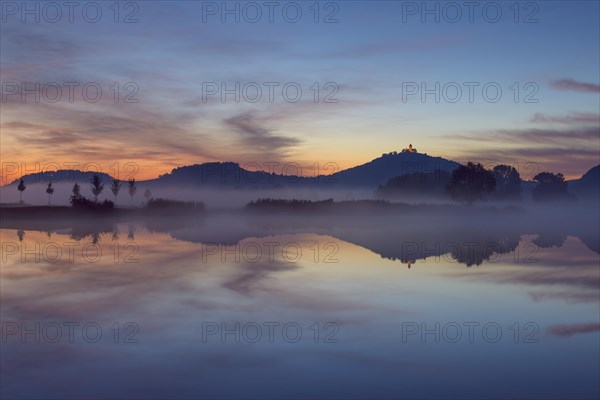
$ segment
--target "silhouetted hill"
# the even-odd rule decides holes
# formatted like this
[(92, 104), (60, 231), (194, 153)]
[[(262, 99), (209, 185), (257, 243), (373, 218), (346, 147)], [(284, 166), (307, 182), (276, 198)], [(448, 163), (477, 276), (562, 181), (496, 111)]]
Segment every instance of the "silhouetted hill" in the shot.
[(174, 169), (169, 173), (162, 175), (159, 178), (145, 182), (152, 186), (161, 185), (174, 185), (215, 186), (222, 186), (244, 188), (261, 188), (283, 186), (291, 184), (307, 184), (313, 182), (315, 178), (308, 178), (289, 175), (283, 175), (261, 171), (252, 171), (242, 168), (238, 163), (232, 162), (212, 162), (208, 163), (179, 167)]
[[(243, 168), (236, 162), (215, 162), (179, 167), (155, 179), (137, 182), (142, 186), (154, 188), (173, 185), (182, 186), (198, 186), (258, 189), (291, 186), (326, 186), (359, 187), (375, 189), (392, 178), (409, 174), (431, 172), (439, 170), (449, 173), (460, 165), (456, 162), (419, 153), (398, 153), (394, 152), (386, 154), (367, 163), (335, 173), (329, 176), (305, 177), (272, 173), (261, 171), (251, 171)], [(26, 184), (34, 183), (59, 182), (87, 182), (96, 172), (83, 172), (79, 170), (61, 170), (61, 171), (30, 174), (23, 177)], [(97, 173), (104, 183), (108, 184), (112, 178), (104, 173)], [(18, 184), (19, 178), (10, 184)]]
[(108, 184), (112, 181), (112, 177), (106, 173), (98, 172), (86, 172), (79, 170), (59, 170), (57, 171), (51, 171), (29, 174), (23, 176), (12, 181), (9, 185), (18, 185), (21, 179), (23, 179), (26, 185), (40, 183), (46, 184), (49, 182), (55, 183), (64, 182), (73, 182), (88, 183), (94, 174), (98, 174), (103, 183)]
[(394, 153), (385, 154), (367, 163), (327, 176), (321, 176), (314, 178), (279, 174), (262, 171), (251, 171), (243, 168), (236, 162), (215, 162), (178, 167), (156, 179), (145, 182), (151, 186), (171, 185), (218, 186), (236, 188), (266, 188), (292, 186), (327, 185), (377, 188), (380, 184), (384, 184), (391, 178), (417, 172), (430, 172), (438, 170), (449, 172), (453, 171), (459, 164), (453, 161), (418, 153)]
[(375, 188), (386, 183), (392, 178), (404, 175), (418, 173), (428, 173), (438, 170), (451, 172), (459, 166), (458, 163), (439, 157), (433, 157), (426, 154), (418, 153), (398, 153), (395, 152), (384, 154), (380, 157), (362, 165), (347, 169), (334, 174), (330, 177), (338, 184), (344, 186), (366, 186)]
[(569, 191), (574, 194), (581, 199), (596, 199), (600, 198), (600, 163), (586, 172), (580, 179), (569, 181)]

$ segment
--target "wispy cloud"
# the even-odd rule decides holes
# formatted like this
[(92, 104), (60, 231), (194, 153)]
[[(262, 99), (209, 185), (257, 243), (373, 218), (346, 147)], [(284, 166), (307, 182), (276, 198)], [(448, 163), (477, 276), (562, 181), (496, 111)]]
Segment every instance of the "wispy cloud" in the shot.
[(241, 143), (248, 148), (250, 152), (258, 153), (273, 158), (277, 156), (281, 157), (285, 155), (286, 149), (296, 146), (302, 142), (296, 138), (277, 135), (263, 125), (267, 122), (260, 118), (253, 112), (245, 112), (223, 120), (227, 125), (235, 129), (238, 134), (240, 134)]
[(549, 115), (542, 113), (536, 113), (531, 117), (530, 122), (535, 123), (560, 124), (572, 125), (581, 124), (587, 124), (587, 123), (600, 125), (600, 114), (594, 113), (580, 113), (574, 112), (566, 115), (556, 116)]
[(564, 126), (560, 128), (551, 127), (495, 130), (474, 132), (446, 137), (455, 141), (468, 142), (481, 142), (477, 149), (467, 145), (453, 156), (457, 161), (473, 160), (487, 164), (500, 163), (516, 164), (520, 165), (533, 163), (538, 165), (540, 169), (561, 172), (568, 177), (574, 178), (579, 176), (600, 162), (598, 154), (598, 139), (600, 135), (600, 124), (594, 120), (595, 114), (590, 114), (579, 113), (561, 117), (549, 117), (543, 114), (537, 114), (532, 117), (533, 121), (549, 121), (553, 118)]
[(546, 292), (542, 291), (538, 292), (532, 292), (528, 294), (533, 302), (541, 302), (547, 300), (564, 300), (567, 304), (586, 303), (595, 303), (600, 302), (600, 298), (597, 292), (590, 290), (591, 291), (581, 292), (578, 287), (578, 291), (570, 292), (566, 291), (556, 292)]
[(240, 294), (249, 295), (252, 291), (260, 289), (260, 283), (266, 279), (268, 279), (272, 273), (278, 272), (291, 271), (297, 269), (298, 265), (281, 262), (260, 262), (258, 263), (245, 263), (240, 266), (242, 272), (224, 283), (223, 286)]
[(582, 92), (593, 93), (600, 93), (600, 85), (592, 83), (580, 82), (570, 78), (564, 78), (551, 82), (551, 87), (561, 90), (565, 90)]
[(487, 142), (492, 141), (500, 143), (519, 143), (521, 146), (531, 144), (531, 142), (542, 143), (547, 145), (553, 143), (566, 144), (571, 142), (575, 139), (590, 140), (597, 140), (600, 134), (600, 125), (593, 127), (580, 127), (569, 129), (554, 129), (550, 128), (546, 129), (535, 128), (513, 129), (496, 130), (483, 132), (474, 132), (469, 134), (453, 135), (452, 138), (472, 141), (473, 140), (485, 141)]

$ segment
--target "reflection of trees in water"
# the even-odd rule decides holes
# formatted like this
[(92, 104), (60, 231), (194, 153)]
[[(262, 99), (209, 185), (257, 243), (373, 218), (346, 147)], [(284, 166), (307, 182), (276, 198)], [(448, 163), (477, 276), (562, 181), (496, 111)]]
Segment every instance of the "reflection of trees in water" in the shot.
[(520, 239), (519, 237), (507, 237), (496, 241), (484, 243), (474, 242), (476, 243), (465, 243), (461, 246), (456, 246), (451, 254), (454, 259), (460, 263), (466, 264), (467, 268), (474, 265), (479, 266), (485, 261), (490, 261), (494, 257), (512, 252), (518, 247)]
[(132, 224), (131, 223), (128, 227), (128, 239), (133, 241), (135, 238), (135, 226)]
[(500, 255), (512, 252), (518, 247), (520, 240), (520, 235), (513, 235), (499, 238), (479, 240), (473, 237), (457, 237), (453, 240), (438, 240), (434, 238), (430, 240), (408, 241), (391, 244), (383, 248), (369, 248), (367, 243), (353, 242), (374, 252), (387, 259), (398, 260), (410, 268), (417, 260), (432, 259), (436, 262), (451, 262), (456, 261), (470, 267), (474, 265), (480, 266), (484, 261), (495, 261)]
[[(528, 242), (523, 244), (525, 253), (522, 257), (530, 257), (527, 246), (542, 247), (547, 245), (562, 246), (567, 233), (575, 229), (564, 226), (542, 226), (538, 227), (527, 224), (513, 226), (508, 221), (503, 225), (495, 223), (472, 224), (466, 228), (459, 220), (456, 224), (447, 223), (441, 224), (411, 221), (395, 223), (389, 220), (379, 221), (366, 218), (366, 222), (358, 224), (350, 219), (329, 221), (322, 219), (312, 221), (307, 219), (269, 218), (246, 224), (230, 226), (224, 225), (217, 231), (212, 223), (204, 229), (198, 225), (194, 225), (193, 229), (184, 231), (176, 229), (190, 226), (190, 221), (153, 222), (152, 231), (169, 232), (175, 239), (196, 242), (214, 242), (232, 245), (248, 237), (261, 237), (279, 234), (295, 234), (303, 232), (329, 235), (341, 240), (367, 249), (388, 260), (398, 260), (410, 268), (419, 260), (429, 259), (435, 262), (458, 262), (468, 267), (481, 265), (485, 262), (498, 262), (502, 255), (512, 253), (518, 249), (522, 234), (526, 234), (533, 231), (544, 232), (534, 243)], [(592, 249), (588, 242), (579, 231), (571, 234), (578, 237)], [(592, 230), (593, 235), (597, 240), (598, 232)]]
[(566, 241), (567, 235), (562, 233), (547, 232), (539, 235), (532, 242), (537, 246), (541, 248), (562, 247), (565, 241)]
[(600, 238), (596, 235), (595, 237), (594, 235), (586, 236), (585, 235), (580, 237), (580, 240), (591, 250), (598, 254), (600, 254)]
[[(127, 240), (134, 241), (137, 226), (140, 222), (151, 232), (169, 233), (174, 239), (195, 243), (215, 243), (233, 245), (249, 237), (259, 238), (276, 235), (313, 234), (330, 236), (369, 250), (386, 259), (397, 260), (412, 267), (417, 260), (428, 259), (432, 262), (461, 263), (469, 267), (487, 262), (498, 262), (501, 255), (515, 251), (518, 247), (521, 235), (544, 232), (526, 244), (540, 248), (562, 246), (567, 236), (576, 236), (591, 250), (600, 255), (599, 231), (593, 224), (584, 224), (579, 220), (558, 223), (554, 220), (537, 221), (500, 219), (472, 222), (461, 217), (421, 216), (403, 216), (397, 219), (375, 215), (362, 218), (320, 218), (278, 216), (274, 217), (264, 216), (258, 218), (234, 215), (214, 216), (213, 220), (202, 218), (163, 218), (157, 217), (127, 222)], [(79, 241), (89, 237), (95, 243), (99, 243), (104, 234), (111, 235), (112, 240), (117, 240), (121, 237), (116, 220), (93, 219), (82, 221), (63, 221), (59, 224), (44, 223), (33, 221), (17, 221), (9, 228), (16, 229), (20, 241), (24, 240), (26, 229), (47, 232), (70, 228), (70, 238)]]
[(101, 240), (102, 234), (113, 234), (116, 228), (112, 222), (107, 222), (95, 221), (94, 220), (95, 224), (77, 224), (72, 226), (71, 232), (68, 236), (73, 240), (80, 241), (90, 237), (92, 244), (98, 244)]

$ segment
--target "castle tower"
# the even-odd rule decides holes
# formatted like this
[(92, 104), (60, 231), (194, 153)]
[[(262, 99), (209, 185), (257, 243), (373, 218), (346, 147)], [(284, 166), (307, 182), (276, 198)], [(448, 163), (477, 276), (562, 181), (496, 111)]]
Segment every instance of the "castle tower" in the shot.
[(412, 144), (409, 144), (409, 147), (402, 150), (402, 153), (417, 153), (417, 149), (415, 148), (413, 148)]

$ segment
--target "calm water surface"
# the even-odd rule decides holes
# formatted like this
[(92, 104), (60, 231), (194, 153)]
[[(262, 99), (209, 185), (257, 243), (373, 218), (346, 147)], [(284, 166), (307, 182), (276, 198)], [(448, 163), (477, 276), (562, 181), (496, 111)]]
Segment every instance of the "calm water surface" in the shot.
[(168, 398), (329, 397), (359, 398), (472, 397), (597, 398), (600, 394), (599, 286), (600, 278), (597, 236), (565, 234), (541, 235), (534, 231), (491, 233), (482, 228), (467, 235), (401, 226), (383, 231), (377, 225), (313, 228), (207, 221), (186, 226), (134, 222), (92, 227), (2, 229), (1, 306), (2, 328), (2, 398), (106, 398), (111, 397)]

